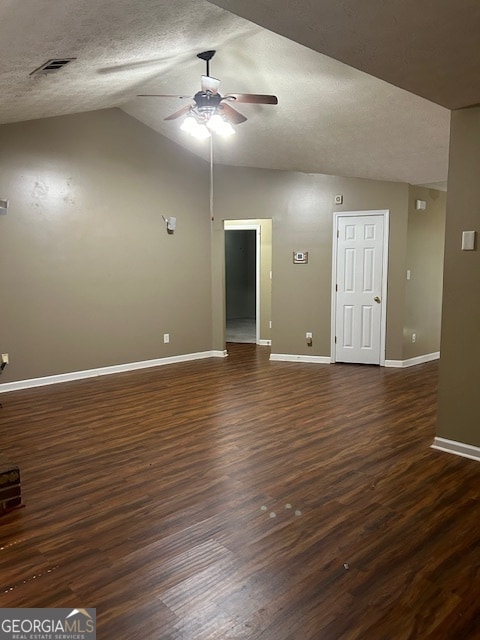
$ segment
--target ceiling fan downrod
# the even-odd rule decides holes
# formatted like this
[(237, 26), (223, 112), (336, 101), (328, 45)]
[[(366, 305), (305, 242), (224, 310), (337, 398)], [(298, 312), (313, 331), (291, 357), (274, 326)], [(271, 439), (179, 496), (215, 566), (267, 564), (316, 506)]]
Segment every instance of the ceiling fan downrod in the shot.
[(205, 61), (206, 63), (206, 75), (210, 77), (210, 61), (215, 54), (217, 50), (208, 50), (197, 54), (197, 57)]

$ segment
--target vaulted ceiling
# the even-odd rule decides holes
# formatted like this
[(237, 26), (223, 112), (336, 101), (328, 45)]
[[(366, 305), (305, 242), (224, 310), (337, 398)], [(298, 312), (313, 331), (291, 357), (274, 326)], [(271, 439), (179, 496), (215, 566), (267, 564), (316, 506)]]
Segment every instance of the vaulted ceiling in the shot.
[[(282, 0), (174, 0), (20, 0), (0, 0), (0, 124), (111, 107), (118, 107), (199, 156), (208, 158), (208, 143), (193, 140), (179, 129), (180, 120), (164, 121), (165, 117), (185, 104), (177, 98), (137, 98), (138, 93), (194, 94), (199, 88), (204, 65), (195, 55), (205, 49), (217, 49), (210, 73), (221, 80), (220, 91), (276, 94), (279, 105), (238, 105), (248, 120), (236, 127), (237, 135), (214, 143), (214, 161), (228, 164), (409, 182), (415, 184), (443, 184), (447, 177), (450, 110), (480, 103), (480, 50), (478, 43), (480, 4), (477, 0), (437, 0), (433, 3), (414, 0), (369, 0), (367, 4), (352, 0), (324, 0), (293, 3)], [(30, 75), (32, 71), (51, 58), (76, 58), (55, 74)]]

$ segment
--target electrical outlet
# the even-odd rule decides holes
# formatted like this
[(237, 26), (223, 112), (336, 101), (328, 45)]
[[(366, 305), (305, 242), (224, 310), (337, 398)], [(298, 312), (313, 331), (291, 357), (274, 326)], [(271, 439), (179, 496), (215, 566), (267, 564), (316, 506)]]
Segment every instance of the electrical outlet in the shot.
[(412, 338), (411, 336), (412, 342), (413, 343), (417, 342), (416, 341), (416, 333), (412, 333)]
[(170, 342), (170, 334), (166, 333), (163, 336), (163, 340), (165, 344)]
[(306, 338), (309, 339), (313, 338), (313, 336), (312, 332), (306, 332)]
[(1, 354), (1, 363), (4, 364), (9, 364), (9, 354), (7, 353), (3, 353), (5, 354)]

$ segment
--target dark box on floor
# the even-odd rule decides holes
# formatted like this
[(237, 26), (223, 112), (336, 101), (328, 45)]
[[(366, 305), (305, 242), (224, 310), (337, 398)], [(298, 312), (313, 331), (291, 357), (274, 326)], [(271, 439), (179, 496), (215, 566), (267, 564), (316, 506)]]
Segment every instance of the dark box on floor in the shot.
[(0, 515), (1, 515), (21, 506), (22, 506), (20, 476), (20, 471), (18, 466), (7, 461), (4, 456), (0, 455)]

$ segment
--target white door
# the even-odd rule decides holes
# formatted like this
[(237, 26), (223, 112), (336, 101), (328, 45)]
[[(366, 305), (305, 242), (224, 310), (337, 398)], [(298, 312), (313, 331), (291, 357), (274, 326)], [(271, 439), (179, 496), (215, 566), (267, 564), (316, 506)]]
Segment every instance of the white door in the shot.
[(335, 309), (335, 361), (352, 363), (377, 364), (384, 363), (384, 315), (385, 305), (384, 294), (386, 290), (384, 279), (386, 269), (385, 256), (385, 231), (386, 217), (383, 212), (376, 215), (337, 215)]

